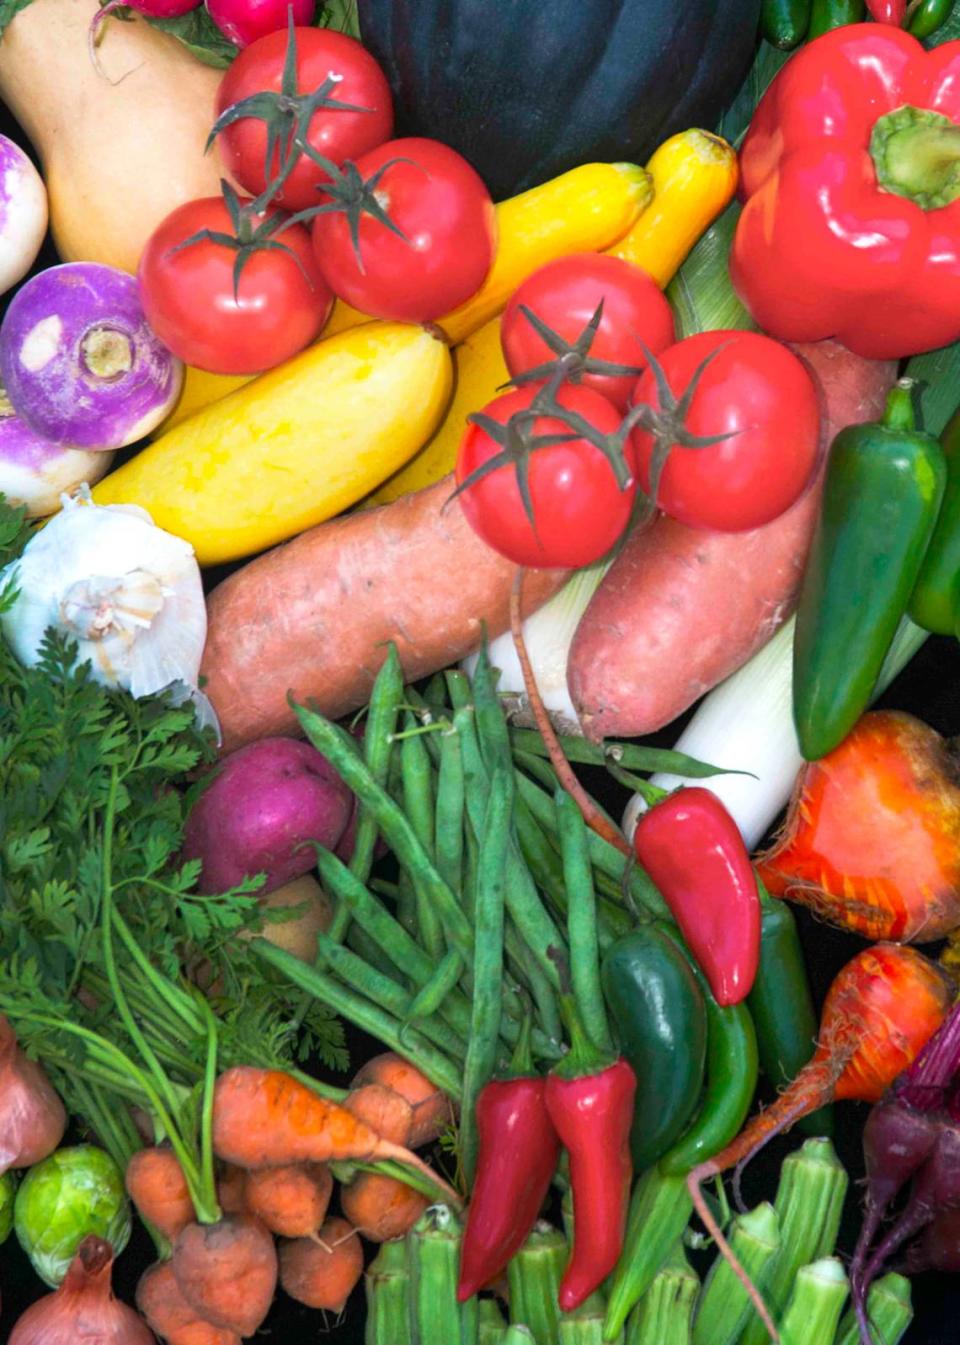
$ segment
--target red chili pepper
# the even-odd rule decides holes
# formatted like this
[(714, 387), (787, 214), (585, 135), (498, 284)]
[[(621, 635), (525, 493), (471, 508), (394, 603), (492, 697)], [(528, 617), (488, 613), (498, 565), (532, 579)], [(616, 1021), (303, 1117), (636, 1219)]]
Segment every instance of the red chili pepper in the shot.
[(870, 15), (876, 22), (891, 25), (902, 28), (905, 22), (907, 5), (905, 0), (867, 0), (867, 8)]
[(799, 50), (773, 80), (757, 108), (740, 153), (742, 209), (730, 255), (730, 274), (737, 291), (761, 329), (776, 338), (807, 342), (835, 336), (852, 351), (867, 358), (896, 358), (948, 345), (960, 338), (960, 123), (960, 41), (947, 42), (928, 52), (913, 35), (887, 24), (851, 24), (826, 33)]
[(539, 1215), (558, 1162), (561, 1143), (545, 1105), (546, 1080), (534, 1074), (529, 1049), (529, 1024), (525, 1025), (511, 1063), (511, 1076), (489, 1082), (481, 1091), (476, 1102), (476, 1122), (479, 1145), (477, 1168), (463, 1237), (457, 1297), (461, 1303), (496, 1279), (526, 1240)]
[(721, 802), (707, 788), (691, 787), (678, 790), (650, 808), (640, 819), (634, 837), (635, 854), (663, 896), (706, 977), (717, 1003), (724, 1007), (744, 1001), (753, 986), (759, 959), (761, 912), (756, 879), (750, 858), (735, 822)]
[(574, 1236), (572, 1251), (559, 1288), (558, 1303), (564, 1312), (571, 1312), (597, 1290), (616, 1265), (622, 1250), (633, 1170), (629, 1144), (637, 1077), (626, 1060), (600, 1053), (588, 1040), (570, 996), (561, 994), (561, 1008), (571, 1034), (571, 1049), (547, 1076), (545, 1094), (547, 1111), (568, 1153), (573, 1210)]

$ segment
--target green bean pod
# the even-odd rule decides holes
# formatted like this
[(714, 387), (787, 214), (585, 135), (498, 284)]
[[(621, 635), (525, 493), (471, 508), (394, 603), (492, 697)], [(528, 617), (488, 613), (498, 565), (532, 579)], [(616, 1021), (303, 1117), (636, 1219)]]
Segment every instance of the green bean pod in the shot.
[(463, 871), (464, 861), (465, 801), (463, 764), (459, 735), (451, 729), (440, 734), (440, 755), (436, 799), (435, 829), (436, 866), (442, 878), (455, 893), (462, 894), (464, 879)]
[[(396, 647), (392, 642), (388, 645), (387, 656), (377, 676), (371, 693), (363, 742), (364, 755), (372, 777), (381, 785), (385, 785), (388, 777), (393, 749), (394, 736), (404, 692), (403, 675)], [(370, 809), (358, 803), (359, 808), (353, 855), (350, 862), (351, 871), (362, 881), (367, 881), (372, 865), (378, 828)], [(342, 937), (338, 909), (330, 932), (335, 937)]]
[(587, 827), (577, 804), (565, 790), (557, 788), (555, 803), (565, 886), (568, 894), (568, 937), (573, 994), (584, 1026), (596, 1046), (607, 1051), (611, 1043), (601, 984), (597, 919), (597, 905), (587, 844)]

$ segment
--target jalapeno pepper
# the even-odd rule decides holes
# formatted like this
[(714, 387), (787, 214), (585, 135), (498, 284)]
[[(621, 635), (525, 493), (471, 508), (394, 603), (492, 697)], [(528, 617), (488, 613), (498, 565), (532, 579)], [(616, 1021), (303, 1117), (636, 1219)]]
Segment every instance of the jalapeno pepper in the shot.
[(638, 1077), (631, 1134), (631, 1149), (635, 1170), (642, 1171), (658, 1160), (675, 1142), (694, 1114), (702, 1088), (706, 1052), (707, 1020), (703, 994), (687, 958), (675, 943), (651, 925), (644, 925), (616, 941), (605, 953), (602, 965), (603, 992), (622, 1052)]
[(686, 787), (667, 796), (641, 816), (634, 835), (634, 848), (640, 863), (653, 880), (676, 919), (718, 1003), (726, 1005), (741, 1002), (751, 990), (759, 956), (760, 911), (756, 877), (736, 823), (718, 798), (704, 787)]
[(908, 32), (921, 39), (925, 39), (941, 28), (950, 17), (954, 8), (955, 0), (922, 0), (913, 12), (908, 24)]
[(960, 410), (953, 415), (941, 435), (940, 441), (946, 459), (947, 479), (939, 514), (910, 601), (908, 611), (912, 619), (924, 628), (938, 634), (953, 634), (957, 620), (956, 583), (960, 570)]
[(869, 704), (886, 653), (915, 586), (940, 507), (946, 479), (944, 452), (935, 438), (916, 429), (909, 380), (902, 380), (892, 391), (880, 423), (849, 426), (835, 438), (827, 470), (822, 508), (800, 594), (794, 646), (794, 717), (802, 755), (815, 761), (839, 745)]
[(833, 29), (862, 21), (865, 15), (865, 0), (812, 0), (811, 14), (807, 37), (809, 41)]
[(761, 33), (767, 42), (783, 50), (788, 50), (798, 45), (804, 38), (810, 21), (811, 0), (762, 0), (760, 24)]

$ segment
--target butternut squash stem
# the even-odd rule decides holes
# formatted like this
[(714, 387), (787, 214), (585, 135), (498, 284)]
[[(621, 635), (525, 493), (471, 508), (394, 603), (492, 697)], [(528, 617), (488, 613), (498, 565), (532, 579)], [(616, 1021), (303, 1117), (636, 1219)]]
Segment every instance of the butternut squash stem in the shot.
[(564, 754), (541, 698), (526, 646), (522, 628), (522, 590), (525, 568), (521, 566), (517, 569), (511, 589), (510, 606), (511, 630), (530, 706), (538, 729), (545, 743), (551, 763), (561, 784), (577, 804), (588, 826), (628, 857), (632, 857), (633, 850), (620, 831), (599, 812), (578, 780)]

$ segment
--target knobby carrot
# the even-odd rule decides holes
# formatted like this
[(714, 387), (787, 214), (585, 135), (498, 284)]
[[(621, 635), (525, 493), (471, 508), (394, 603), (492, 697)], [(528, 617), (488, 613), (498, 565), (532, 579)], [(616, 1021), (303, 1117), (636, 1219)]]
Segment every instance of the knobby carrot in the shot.
[(126, 1189), (140, 1216), (171, 1240), (175, 1239), (182, 1229), (196, 1217), (193, 1203), (182, 1167), (172, 1149), (166, 1146), (157, 1146), (136, 1151), (128, 1163), (125, 1175)]
[(382, 1138), (371, 1128), (340, 1105), (319, 1097), (285, 1072), (240, 1066), (227, 1070), (218, 1079), (214, 1095), (213, 1138), (215, 1152), (222, 1160), (250, 1169), (296, 1163), (352, 1159), (364, 1162), (395, 1160), (423, 1174), (458, 1208), (462, 1202), (456, 1192), (430, 1167), (409, 1150)]
[(171, 1262), (177, 1285), (185, 1301), (204, 1320), (245, 1337), (253, 1334), (263, 1322), (273, 1301), (277, 1278), (277, 1256), (272, 1236), (259, 1221), (249, 1216), (235, 1215), (226, 1217), (214, 1224), (191, 1223), (182, 1230), (174, 1244)]
[(301, 1239), (283, 1243), (280, 1249), (280, 1277), (283, 1288), (294, 1299), (311, 1307), (340, 1313), (363, 1272), (364, 1260), (361, 1242), (354, 1227), (343, 1218), (330, 1218), (322, 1227), (317, 1240)]
[(764, 1303), (724, 1237), (701, 1192), (701, 1183), (734, 1168), (741, 1169), (772, 1137), (835, 1098), (875, 1102), (917, 1055), (946, 1017), (954, 992), (943, 970), (909, 946), (879, 944), (858, 954), (838, 973), (824, 1001), (818, 1045), (812, 1060), (768, 1108), (756, 1115), (729, 1145), (708, 1161), (691, 1170), (687, 1180), (697, 1213), (743, 1282), (774, 1341), (779, 1338)]
[(244, 1197), (247, 1172), (239, 1167), (223, 1164), (216, 1185), (218, 1205), (224, 1214), (238, 1214), (244, 1212), (246, 1207)]
[(344, 1100), (343, 1107), (389, 1142), (408, 1146), (414, 1123), (413, 1109), (409, 1101), (392, 1088), (380, 1083), (366, 1083), (352, 1090)]
[(275, 1234), (290, 1238), (312, 1236), (324, 1222), (333, 1189), (333, 1177), (325, 1164), (305, 1164), (255, 1170), (247, 1175), (244, 1191), (245, 1208)]
[(403, 1237), (427, 1208), (429, 1201), (405, 1183), (394, 1178), (377, 1173), (361, 1172), (341, 1192), (341, 1206), (345, 1216), (368, 1241), (379, 1243)]
[(361, 1068), (353, 1082), (354, 1088), (375, 1083), (390, 1089), (405, 1099), (413, 1109), (413, 1121), (410, 1136), (404, 1142), (411, 1148), (418, 1148), (436, 1139), (450, 1124), (453, 1118), (450, 1099), (415, 1066), (394, 1052), (386, 1052), (374, 1057)]
[(201, 1319), (183, 1297), (178, 1287), (171, 1262), (156, 1263), (145, 1271), (139, 1282), (136, 1293), (137, 1308), (155, 1334), (169, 1345), (240, 1345), (241, 1337), (234, 1332), (217, 1327)]

